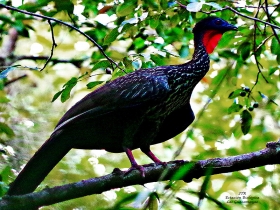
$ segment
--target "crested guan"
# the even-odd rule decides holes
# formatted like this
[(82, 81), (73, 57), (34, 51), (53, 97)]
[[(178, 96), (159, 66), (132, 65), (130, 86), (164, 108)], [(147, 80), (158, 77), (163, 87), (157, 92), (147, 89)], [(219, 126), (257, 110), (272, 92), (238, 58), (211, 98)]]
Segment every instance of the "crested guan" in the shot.
[(209, 69), (209, 58), (208, 54), (213, 51), (224, 32), (237, 29), (236, 27), (217, 17), (208, 17), (197, 23), (193, 30), (195, 50), (191, 61), (180, 65), (161, 66), (147, 69), (141, 69), (114, 80), (102, 86), (90, 93), (68, 110), (58, 123), (54, 131), (49, 138), (41, 147), (30, 160), (11, 185), (8, 191), (7, 195), (17, 195), (33, 192), (36, 188), (53, 168), (72, 148), (85, 149), (104, 149), (110, 152), (126, 152), (132, 166), (131, 168), (142, 170), (141, 166), (136, 163), (131, 150), (139, 148), (156, 163), (162, 162), (150, 151), (150, 145), (163, 142), (175, 136), (185, 130), (193, 121), (195, 117), (190, 105), (190, 98), (193, 90), (196, 85), (205, 75)]

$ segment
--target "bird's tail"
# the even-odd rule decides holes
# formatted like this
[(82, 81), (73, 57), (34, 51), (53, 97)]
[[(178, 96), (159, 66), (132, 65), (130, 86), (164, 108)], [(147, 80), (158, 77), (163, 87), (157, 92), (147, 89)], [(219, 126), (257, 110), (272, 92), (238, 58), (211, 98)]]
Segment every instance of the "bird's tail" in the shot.
[(48, 139), (40, 148), (30, 160), (16, 178), (14, 182), (10, 186), (7, 195), (18, 195), (25, 194), (33, 192), (55, 166), (68, 152), (71, 149), (67, 146), (67, 142), (66, 142), (59, 138), (56, 138), (56, 135)]

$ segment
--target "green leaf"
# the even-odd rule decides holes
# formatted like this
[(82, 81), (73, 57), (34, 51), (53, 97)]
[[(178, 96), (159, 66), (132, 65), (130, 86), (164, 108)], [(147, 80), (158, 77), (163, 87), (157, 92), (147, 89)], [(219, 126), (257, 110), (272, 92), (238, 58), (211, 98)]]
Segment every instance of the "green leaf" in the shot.
[(159, 208), (158, 209), (159, 205), (158, 196), (154, 191), (153, 193), (151, 193), (147, 202), (147, 206), (149, 210), (158, 210)]
[(276, 60), (279, 66), (280, 64), (280, 53), (278, 56), (277, 54)]
[(160, 5), (164, 11), (165, 10), (168, 8), (168, 7), (170, 3), (168, 0), (162, 0), (160, 1)]
[(191, 12), (197, 12), (201, 10), (203, 3), (204, 2), (194, 2), (187, 5), (187, 10)]
[(12, 168), (10, 166), (6, 166), (1, 172), (1, 181), (6, 182), (8, 182), (9, 181), (11, 176), (13, 175), (12, 172)]
[(5, 80), (7, 79), (0, 79), (0, 91), (2, 91), (4, 89), (5, 85)]
[(172, 16), (170, 22), (175, 28), (176, 26), (180, 21), (180, 17), (179, 14), (176, 14)]
[(229, 99), (233, 99), (241, 95), (239, 94), (244, 90), (238, 89), (230, 93), (228, 97)]
[(252, 122), (252, 117), (248, 110), (244, 110), (241, 114), (241, 129), (244, 135), (246, 135), (250, 130), (250, 129)]
[(126, 69), (133, 69), (132, 63), (131, 59), (130, 61), (127, 57), (124, 57), (123, 62), (124, 66), (125, 64)]
[(0, 197), (4, 197), (2, 196), (5, 195), (9, 188), (8, 184), (7, 184), (10, 180), (11, 177), (13, 177), (12, 170), (13, 169), (9, 166), (7, 166), (1, 171), (0, 176), (1, 180), (0, 181)]
[(136, 1), (125, 1), (124, 3), (117, 6), (116, 12), (117, 16), (122, 17), (122, 16), (126, 16), (130, 14), (133, 14), (136, 7), (137, 6)]
[(63, 103), (69, 99), (70, 98), (70, 94), (71, 90), (73, 87), (71, 88), (70, 86), (69, 88), (65, 88), (62, 92), (61, 97), (61, 102)]
[(236, 104), (235, 101), (228, 109), (228, 114), (230, 114), (234, 112), (238, 112), (244, 107), (240, 104)]
[(69, 12), (69, 13), (73, 13), (74, 8), (74, 4), (70, 1), (67, 1), (55, 0), (55, 7), (56, 7), (58, 11), (64, 11), (62, 10)]
[(111, 65), (111, 63), (107, 60), (102, 60), (98, 62), (93, 66), (92, 71), (99, 69), (99, 68), (103, 68), (103, 69)]
[(135, 25), (128, 23), (127, 23), (124, 25), (123, 26), (121, 30), (121, 34), (122, 33), (128, 30)]
[(269, 75), (271, 75), (275, 73), (279, 68), (277, 67), (270, 67), (269, 70)]
[(191, 162), (190, 162), (186, 164), (185, 164), (179, 168), (171, 178), (170, 180), (172, 181), (176, 180), (180, 180), (193, 168), (195, 164)]
[(0, 133), (4, 133), (9, 137), (13, 137), (14, 136), (14, 132), (13, 131), (7, 124), (0, 122)]
[(63, 91), (62, 89), (61, 91), (57, 92), (53, 97), (51, 101), (52, 102), (53, 102), (60, 96)]
[(219, 70), (218, 75), (213, 78), (212, 83), (212, 84), (217, 85), (221, 83), (225, 78), (225, 77), (229, 72), (229, 71), (226, 67), (225, 69)]
[(105, 36), (103, 44), (106, 45), (110, 44), (114, 41), (115, 41), (118, 35), (119, 35), (118, 29), (117, 27), (115, 28), (114, 29), (110, 31), (110, 33)]
[(77, 83), (77, 80), (79, 80), (75, 77), (73, 77), (62, 86), (65, 87), (70, 86), (74, 84), (74, 87)]
[(5, 92), (4, 91), (0, 91), (0, 103), (6, 103), (10, 102), (10, 101), (9, 97), (8, 99)]
[(128, 210), (132, 210), (132, 209), (124, 207), (125, 205), (126, 207), (128, 203), (129, 204), (136, 200), (139, 196), (139, 193), (135, 192), (133, 193), (131, 193), (126, 196), (121, 197), (119, 201), (116, 201), (116, 203), (112, 209), (111, 207), (111, 209)]
[(276, 55), (280, 55), (280, 46), (279, 48), (280, 42), (279, 44), (276, 38), (277, 37), (273, 37), (271, 43), (271, 53)]
[(248, 42), (243, 42), (245, 43), (241, 44), (239, 49), (240, 49), (241, 56), (242, 60), (245, 60), (249, 57), (251, 48), (250, 47), (250, 43)]
[(177, 198), (180, 204), (184, 207), (186, 208), (184, 209), (191, 210), (198, 210), (198, 208), (194, 205), (193, 204), (178, 197)]
[(134, 43), (136, 49), (139, 49), (145, 46), (145, 39), (144, 41), (141, 37), (137, 37), (134, 41), (133, 43)]
[(232, 58), (232, 59), (236, 60), (240, 57), (238, 55), (234, 53), (229, 50), (223, 50), (219, 52), (219, 54), (220, 56), (228, 59), (228, 58)]
[(94, 81), (92, 82), (91, 82), (87, 84), (87, 88), (90, 89), (104, 82), (105, 81)]
[(203, 183), (201, 187), (200, 194), (200, 199), (204, 198), (206, 194), (207, 189), (209, 188), (209, 184), (211, 176), (213, 172), (213, 167), (209, 166), (211, 167), (207, 168), (207, 169)]
[(13, 24), (14, 23), (12, 19), (10, 19), (12, 18), (5, 15), (0, 15), (0, 20), (4, 22), (4, 23), (8, 23)]
[(153, 15), (155, 16), (151, 16), (149, 20), (149, 25), (152, 26), (150, 27), (154, 29), (157, 28), (157, 27), (159, 23), (159, 21), (160, 15)]
[(151, 60), (158, 66), (164, 65), (164, 62), (162, 58), (158, 55), (157, 56), (153, 54), (151, 54)]
[(70, 93), (73, 87), (77, 84), (78, 80), (76, 77), (72, 77), (64, 86), (64, 89), (62, 90), (61, 97), (61, 102), (63, 103), (70, 98)]
[(148, 8), (154, 10), (156, 10), (156, 12), (159, 8), (158, 1), (152, 0), (146, 0), (143, 2), (147, 3)]

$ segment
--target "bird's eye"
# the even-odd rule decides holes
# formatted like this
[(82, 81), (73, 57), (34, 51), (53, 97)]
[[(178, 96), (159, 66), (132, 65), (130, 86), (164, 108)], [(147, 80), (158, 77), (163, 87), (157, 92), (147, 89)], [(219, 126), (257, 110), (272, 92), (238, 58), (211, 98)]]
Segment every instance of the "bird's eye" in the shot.
[(222, 21), (218, 19), (216, 21), (215, 19), (215, 24), (220, 25), (222, 24)]

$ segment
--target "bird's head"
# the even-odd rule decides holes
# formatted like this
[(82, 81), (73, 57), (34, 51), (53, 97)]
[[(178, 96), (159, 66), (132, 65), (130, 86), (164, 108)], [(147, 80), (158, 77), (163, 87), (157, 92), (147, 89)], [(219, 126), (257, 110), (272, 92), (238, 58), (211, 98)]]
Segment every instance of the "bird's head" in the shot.
[(220, 18), (216, 17), (208, 17), (198, 22), (193, 29), (194, 37), (201, 38), (203, 38), (202, 39), (198, 41), (202, 41), (205, 48), (208, 54), (212, 53), (214, 49), (217, 45), (222, 36), (223, 33), (230, 30), (237, 30), (237, 27), (234, 26), (230, 24), (226, 21)]

